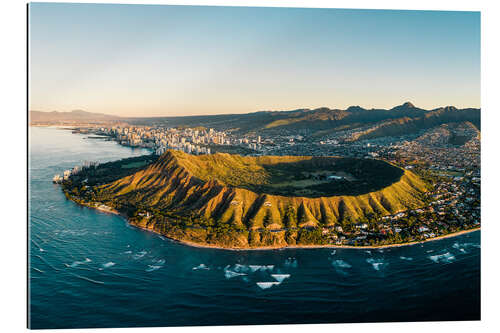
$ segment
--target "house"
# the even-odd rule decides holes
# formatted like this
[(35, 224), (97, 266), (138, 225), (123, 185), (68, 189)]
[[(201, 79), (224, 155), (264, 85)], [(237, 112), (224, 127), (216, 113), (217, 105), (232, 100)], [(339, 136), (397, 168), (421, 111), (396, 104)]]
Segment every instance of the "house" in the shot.
[(419, 232), (422, 233), (430, 230), (429, 229), (429, 228), (425, 226), (420, 226), (418, 229)]

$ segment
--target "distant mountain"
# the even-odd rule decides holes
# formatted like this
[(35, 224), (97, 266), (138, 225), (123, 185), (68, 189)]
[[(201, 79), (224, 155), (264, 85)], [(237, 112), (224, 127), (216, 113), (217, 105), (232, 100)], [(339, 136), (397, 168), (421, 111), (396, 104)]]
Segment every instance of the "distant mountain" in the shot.
[(69, 112), (50, 112), (30, 111), (31, 123), (69, 123), (88, 122), (99, 123), (119, 121), (128, 123), (132, 125), (161, 125), (171, 127), (196, 127), (200, 126), (222, 130), (232, 130), (242, 134), (250, 133), (275, 134), (290, 134), (305, 133), (309, 135), (320, 136), (331, 134), (340, 131), (350, 131), (350, 141), (369, 139), (387, 136), (397, 136), (419, 132), (418, 131), (453, 122), (470, 122), (480, 130), (480, 109), (472, 108), (461, 109), (451, 106), (442, 107), (430, 110), (421, 109), (410, 102), (406, 102), (390, 109), (368, 109), (358, 106), (351, 106), (344, 110), (325, 107), (314, 109), (298, 109), (287, 111), (261, 111), (243, 114), (207, 115), (203, 116), (151, 117), (122, 118), (114, 116), (77, 110)]
[(468, 122), (456, 122), (444, 124), (437, 127), (434, 127), (426, 131), (413, 142), (428, 147), (440, 147), (447, 145), (462, 146), (473, 140), (480, 140), (480, 132), (473, 123), (466, 121)]
[(417, 107), (409, 102), (389, 109), (365, 109), (359, 106), (351, 106), (344, 110), (323, 107), (315, 109), (299, 109), (288, 111), (262, 111), (244, 114), (218, 115), (177, 117), (137, 118), (128, 118), (127, 123), (148, 125), (155, 124), (163, 124), (169, 126), (197, 126), (212, 127), (218, 130), (225, 130), (232, 129), (242, 133), (294, 133), (302, 131), (314, 135), (321, 135), (335, 132), (341, 130), (352, 130), (363, 129), (363, 133), (359, 133), (355, 139), (371, 138), (388, 135), (399, 135), (451, 122), (469, 121), (479, 128), (480, 124), (480, 109), (469, 108), (465, 109), (458, 109), (451, 106), (428, 110)]
[(412, 117), (408, 116), (380, 122), (367, 129), (354, 133), (351, 139), (353, 141), (377, 138), (387, 136), (399, 136), (412, 133), (416, 133), (420, 130), (434, 127), (449, 123), (466, 122), (470, 122), (479, 129), (480, 127), (480, 109), (458, 109), (454, 107), (446, 107), (424, 112), (426, 113)]
[(122, 119), (116, 116), (108, 115), (100, 113), (94, 113), (81, 110), (74, 110), (70, 112), (62, 112), (54, 111), (50, 112), (36, 111), (32, 110), (29, 114), (30, 123), (34, 124), (39, 123), (56, 123), (58, 122), (63, 123), (86, 122), (99, 122), (114, 121)]

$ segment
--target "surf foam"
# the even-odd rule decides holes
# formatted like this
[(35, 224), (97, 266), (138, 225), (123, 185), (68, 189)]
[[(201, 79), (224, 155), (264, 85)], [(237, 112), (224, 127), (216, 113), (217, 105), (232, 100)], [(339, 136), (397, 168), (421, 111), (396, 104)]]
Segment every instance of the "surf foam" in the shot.
[(282, 282), (258, 282), (256, 283), (258, 287), (264, 290), (264, 289), (268, 289), (276, 285), (278, 285)]
[(381, 271), (380, 270), (384, 265), (385, 264), (383, 260), (381, 260), (371, 259), (371, 258), (366, 260), (367, 262), (367, 263), (371, 264), (373, 268), (377, 271)]
[(429, 259), (436, 263), (441, 263), (441, 262), (445, 263), (449, 263), (455, 260), (455, 256), (450, 253), (451, 252), (446, 252), (446, 253), (438, 255), (429, 256)]
[(116, 264), (113, 262), (109, 262), (102, 265), (103, 268), (108, 268), (113, 266)]
[(272, 277), (277, 281), (281, 283), (282, 282), (286, 279), (290, 277), (290, 274), (271, 274)]

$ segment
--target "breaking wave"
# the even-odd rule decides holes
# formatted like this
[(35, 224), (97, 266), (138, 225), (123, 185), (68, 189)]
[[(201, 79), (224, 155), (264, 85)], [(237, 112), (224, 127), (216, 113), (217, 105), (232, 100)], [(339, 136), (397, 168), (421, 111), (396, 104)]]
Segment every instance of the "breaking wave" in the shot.
[(148, 272), (151, 272), (159, 269), (163, 267), (162, 265), (148, 265), (148, 268), (144, 271)]
[(336, 268), (340, 268), (344, 269), (346, 268), (350, 268), (353, 266), (343, 260), (337, 259), (339, 260), (334, 260), (332, 261), (332, 265)]
[(68, 267), (74, 268), (82, 264), (84, 264), (92, 261), (91, 259), (87, 258), (85, 258), (85, 261), (75, 261), (70, 265), (65, 265)]
[(192, 270), (208, 270), (211, 269), (204, 264), (200, 264), (197, 266), (192, 268)]
[(258, 282), (256, 283), (258, 287), (264, 290), (264, 289), (268, 289), (276, 285), (278, 285), (282, 282)]
[(367, 263), (371, 264), (373, 268), (377, 271), (381, 271), (380, 270), (385, 264), (383, 260), (377, 259), (379, 260), (370, 258), (370, 259), (365, 260), (367, 261)]
[(248, 275), (245, 273), (240, 273), (228, 270), (226, 270), (225, 273), (225, 277), (228, 279), (235, 278), (233, 277)]
[(142, 251), (138, 253), (133, 255), (133, 259), (137, 260), (143, 257), (147, 254), (147, 251)]
[(272, 277), (277, 281), (281, 283), (282, 282), (286, 279), (290, 277), (290, 274), (271, 274)]
[(451, 252), (446, 252), (446, 253), (438, 255), (429, 256), (429, 259), (436, 263), (441, 263), (441, 262), (445, 263), (449, 263), (455, 260), (455, 256), (450, 253)]

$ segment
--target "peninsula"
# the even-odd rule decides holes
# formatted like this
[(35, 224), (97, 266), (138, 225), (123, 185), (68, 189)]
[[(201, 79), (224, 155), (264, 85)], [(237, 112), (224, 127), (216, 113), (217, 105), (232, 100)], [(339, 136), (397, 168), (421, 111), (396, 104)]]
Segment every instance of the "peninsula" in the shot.
[(69, 199), (87, 206), (124, 215), (132, 225), (158, 233), (175, 240), (192, 245), (237, 249), (272, 248), (307, 246), (384, 246), (414, 242), (440, 236), (447, 233), (433, 232), (432, 220), (421, 224), (415, 215), (425, 215), (429, 201), (428, 194), (432, 186), (412, 172), (381, 160), (338, 157), (300, 156), (244, 156), (221, 153), (196, 156), (179, 151), (169, 150), (160, 156), (151, 155), (81, 168), (62, 182), (63, 190)]

